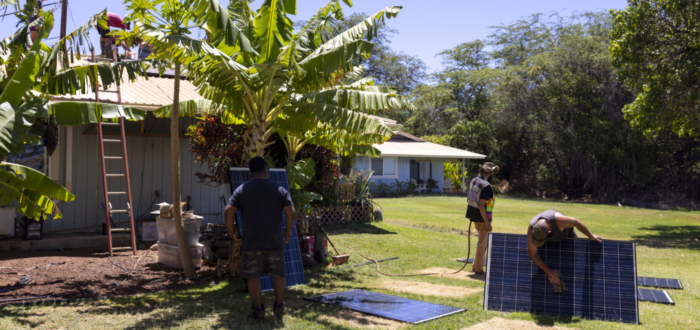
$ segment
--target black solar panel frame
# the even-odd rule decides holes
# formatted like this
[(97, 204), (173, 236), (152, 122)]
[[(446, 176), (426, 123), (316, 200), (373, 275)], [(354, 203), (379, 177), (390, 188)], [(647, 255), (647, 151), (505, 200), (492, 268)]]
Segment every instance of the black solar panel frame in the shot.
[[(638, 289), (638, 301), (647, 301), (656, 303), (665, 304), (675, 305), (675, 302), (670, 296), (666, 290), (643, 289)], [(645, 293), (651, 294), (653, 298), (649, 299), (643, 298), (644, 294)], [(661, 295), (665, 298), (669, 300), (667, 301), (661, 300), (655, 296)]]
[[(487, 266), (486, 273), (486, 278), (484, 284), (484, 295), (482, 303), (484, 310), (488, 310), (488, 287), (490, 278), (492, 249), (492, 239), (494, 234), (506, 236), (526, 237), (526, 235), (519, 234), (497, 233), (489, 232), (488, 241), (486, 262)], [(633, 246), (634, 281), (634, 286), (636, 289), (638, 285), (636, 255), (636, 243), (632, 241), (610, 240), (603, 240), (609, 242), (614, 242), (631, 243)], [(631, 324), (639, 325), (639, 307), (637, 303), (636, 310), (636, 322)], [(639, 297), (639, 291), (634, 289), (635, 295), (635, 301), (638, 301)], [(584, 238), (568, 238), (568, 240), (580, 240), (591, 241)], [(599, 319), (605, 321), (605, 319)]]
[[(673, 289), (683, 289), (682, 282), (678, 279), (662, 278), (648, 277), (644, 277), (638, 276), (638, 285), (642, 286), (646, 286), (662, 288)], [(659, 284), (659, 280), (664, 280), (668, 283), (671, 281), (675, 281), (679, 284), (676, 286)]]
[[(444, 305), (432, 303), (406, 298), (384, 294), (365, 290), (356, 289), (346, 291), (331, 293), (309, 297), (305, 297), (304, 300), (338, 306), (359, 312), (364, 313), (411, 324), (421, 324), (433, 320), (466, 311), (465, 309)], [(406, 302), (420, 306), (417, 313), (426, 313), (426, 310), (433, 308), (443, 309), (442, 313), (434, 313), (429, 317), (420, 318), (415, 315), (411, 317), (406, 317), (400, 314), (395, 309), (394, 311), (383, 309), (385, 308), (384, 303)], [(372, 308), (359, 308), (351, 303), (359, 296), (369, 300), (368, 303), (378, 304)]]

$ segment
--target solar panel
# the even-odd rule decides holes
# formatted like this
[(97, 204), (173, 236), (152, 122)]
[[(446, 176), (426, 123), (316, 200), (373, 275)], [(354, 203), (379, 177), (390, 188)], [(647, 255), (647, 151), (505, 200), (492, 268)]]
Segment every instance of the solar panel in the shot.
[(538, 249), (537, 253), (550, 268), (561, 272), (561, 278), (569, 290), (563, 293), (555, 293), (544, 272), (532, 262), (527, 252), (527, 235), (489, 233), (488, 264), (485, 286), (484, 305), (485, 310), (529, 312), (536, 315), (559, 316), (574, 316), (586, 318), (638, 324), (637, 286), (635, 244), (631, 242), (604, 240), (602, 244), (584, 239), (568, 239), (559, 243), (547, 243)]
[(464, 311), (464, 309), (457, 308), (388, 295), (362, 290), (352, 290), (341, 292), (305, 298), (306, 300), (328, 304), (338, 305), (356, 311), (409, 323), (417, 324)]
[(647, 286), (665, 288), (679, 289), (683, 289), (681, 282), (677, 279), (656, 278), (650, 277), (638, 277), (638, 285), (643, 286)]
[[(460, 259), (455, 259), (455, 261), (462, 263), (464, 263), (466, 259), (467, 258), (462, 258)], [(473, 264), (474, 260), (474, 258), (469, 258), (468, 264)], [(484, 262), (484, 265), (486, 265), (486, 259)]]
[[(284, 253), (285, 257), (285, 268), (286, 286), (288, 287), (300, 284), (306, 284), (306, 283), (297, 234), (296, 225), (293, 224), (290, 243), (286, 244)], [(230, 168), (231, 193), (241, 185), (252, 178), (248, 168)], [(289, 191), (287, 176), (285, 169), (270, 169), (269, 178), (282, 186)], [(272, 277), (266, 276), (261, 278), (263, 291), (272, 290)], [(286, 228), (286, 217), (283, 212), (283, 229)], [(239, 230), (243, 235), (243, 232), (240, 221), (238, 223)], [(237, 217), (241, 220), (241, 212), (238, 210)]]
[(642, 289), (638, 289), (638, 296), (640, 301), (647, 301), (675, 305), (675, 303), (668, 294), (665, 290)]

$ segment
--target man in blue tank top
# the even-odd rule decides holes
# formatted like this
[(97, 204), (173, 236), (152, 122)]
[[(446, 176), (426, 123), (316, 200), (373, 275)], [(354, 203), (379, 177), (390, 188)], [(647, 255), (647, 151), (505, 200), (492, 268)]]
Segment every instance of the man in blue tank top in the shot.
[(602, 244), (602, 241), (600, 237), (591, 233), (588, 229), (579, 219), (566, 216), (559, 212), (554, 210), (549, 210), (541, 213), (534, 217), (530, 222), (527, 233), (528, 239), (528, 243), (527, 250), (531, 260), (543, 270), (552, 284), (559, 285), (561, 282), (556, 272), (550, 269), (537, 254), (537, 248), (542, 246), (548, 242), (560, 242), (570, 237), (575, 238), (576, 236), (574, 229), (575, 228), (592, 240)]

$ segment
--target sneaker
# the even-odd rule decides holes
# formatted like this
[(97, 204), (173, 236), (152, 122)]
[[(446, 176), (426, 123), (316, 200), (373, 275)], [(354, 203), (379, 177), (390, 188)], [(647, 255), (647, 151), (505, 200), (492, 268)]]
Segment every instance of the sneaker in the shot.
[(285, 312), (284, 302), (282, 302), (278, 305), (279, 304), (274, 304), (274, 313), (275, 317), (280, 318), (281, 318), (284, 316)]
[(261, 304), (261, 308), (259, 309), (254, 306), (252, 306), (252, 310), (248, 317), (250, 317), (254, 319), (264, 319), (265, 317), (265, 308), (264, 304)]

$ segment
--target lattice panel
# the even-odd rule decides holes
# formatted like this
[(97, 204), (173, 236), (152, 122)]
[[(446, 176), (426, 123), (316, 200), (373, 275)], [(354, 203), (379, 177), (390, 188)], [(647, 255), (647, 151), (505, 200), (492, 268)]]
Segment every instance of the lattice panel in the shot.
[(346, 203), (351, 201), (355, 198), (354, 197), (355, 188), (353, 183), (339, 183), (339, 193), (338, 195), (340, 203)]
[[(310, 216), (315, 217), (318, 222), (322, 225), (351, 224), (371, 222), (373, 218), (373, 209), (369, 206), (340, 206), (338, 207), (316, 207)], [(298, 216), (296, 220), (300, 227), (304, 228), (304, 216)]]

